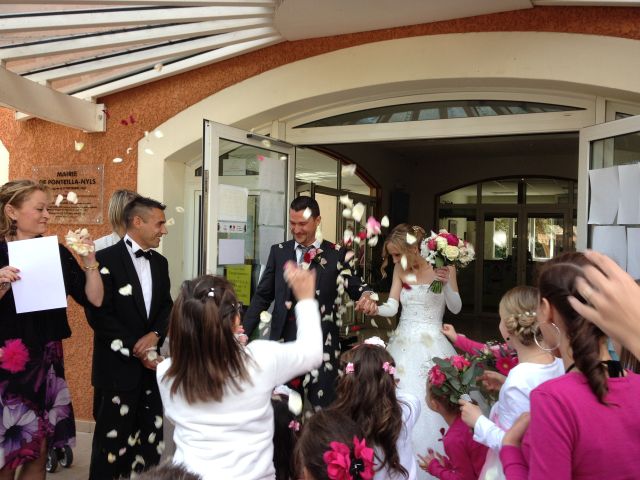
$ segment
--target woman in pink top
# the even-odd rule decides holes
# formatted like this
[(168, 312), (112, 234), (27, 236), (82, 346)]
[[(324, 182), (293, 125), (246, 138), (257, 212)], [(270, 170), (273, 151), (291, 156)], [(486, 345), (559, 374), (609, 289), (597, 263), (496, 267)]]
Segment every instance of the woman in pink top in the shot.
[[(640, 376), (620, 369), (619, 363), (611, 360), (607, 347), (607, 337), (599, 328), (579, 315), (570, 305), (568, 298), (572, 296), (585, 301), (576, 288), (576, 279), (584, 277), (583, 267), (593, 264), (581, 253), (569, 253), (548, 261), (539, 278), (541, 300), (538, 310), (538, 318), (546, 338), (558, 337), (558, 353), (562, 358), (567, 374), (542, 384), (531, 393), (530, 423), (527, 430), (528, 417), (521, 418), (505, 436), (500, 456), (508, 480), (533, 479), (552, 479), (609, 480), (636, 479), (640, 474), (640, 417), (637, 413), (637, 403), (640, 396)], [(526, 434), (520, 448), (522, 435), (526, 429)]]

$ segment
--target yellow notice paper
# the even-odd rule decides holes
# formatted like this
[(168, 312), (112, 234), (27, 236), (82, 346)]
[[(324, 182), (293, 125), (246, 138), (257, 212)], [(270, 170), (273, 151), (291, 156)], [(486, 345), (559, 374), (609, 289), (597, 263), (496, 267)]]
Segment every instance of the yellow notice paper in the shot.
[(245, 305), (250, 304), (251, 280), (251, 273), (252, 265), (235, 265), (235, 266), (226, 266), (226, 279), (233, 284), (237, 299)]

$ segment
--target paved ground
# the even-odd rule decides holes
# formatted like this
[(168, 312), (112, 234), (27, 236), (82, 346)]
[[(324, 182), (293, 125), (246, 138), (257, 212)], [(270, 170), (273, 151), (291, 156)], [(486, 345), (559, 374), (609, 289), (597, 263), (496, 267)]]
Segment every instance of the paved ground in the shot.
[(64, 468), (59, 466), (56, 472), (47, 474), (47, 480), (87, 480), (88, 476), (90, 459), (92, 436), (92, 433), (77, 432), (76, 441), (76, 445), (73, 449), (73, 453), (74, 457), (72, 465), (68, 468)]

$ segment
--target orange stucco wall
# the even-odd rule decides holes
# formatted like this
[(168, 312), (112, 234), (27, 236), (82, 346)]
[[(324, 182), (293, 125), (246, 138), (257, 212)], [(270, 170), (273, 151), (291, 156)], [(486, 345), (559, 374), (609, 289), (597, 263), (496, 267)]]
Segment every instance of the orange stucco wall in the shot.
[[(36, 119), (25, 122), (16, 122), (11, 111), (0, 108), (0, 138), (10, 153), (10, 179), (29, 177), (33, 165), (52, 165), (105, 164), (105, 208), (112, 191), (118, 188), (136, 189), (137, 143), (147, 129), (149, 131), (186, 108), (220, 90), (263, 72), (294, 61), (344, 48), (372, 42), (415, 36), (466, 32), (521, 31), (559, 32), (601, 35), (640, 39), (640, 9), (633, 8), (565, 7), (541, 7), (531, 9), (407, 27), (293, 42), (287, 42), (183, 74), (106, 97), (99, 100), (106, 104), (109, 115), (107, 131), (103, 133), (86, 134), (79, 131)], [(80, 309), (75, 305), (70, 308), (70, 321), (74, 336), (65, 342), (66, 371), (71, 388), (77, 419), (91, 419), (92, 394), (90, 384), (92, 334)], [(74, 225), (58, 225), (50, 227), (50, 233), (63, 234)], [(108, 224), (92, 228), (92, 234), (97, 237), (109, 232)], [(83, 141), (86, 147), (80, 152), (74, 151), (74, 140)], [(119, 121), (132, 115), (136, 120), (135, 124), (125, 126)], [(119, 156), (126, 160), (120, 164), (112, 164), (111, 159)], [(127, 147), (133, 147), (130, 153), (126, 153)]]

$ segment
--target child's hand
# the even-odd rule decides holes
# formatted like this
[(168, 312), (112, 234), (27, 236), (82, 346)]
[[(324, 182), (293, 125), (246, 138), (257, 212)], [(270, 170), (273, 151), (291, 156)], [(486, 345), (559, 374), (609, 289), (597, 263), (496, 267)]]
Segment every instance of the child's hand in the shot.
[(514, 446), (519, 447), (521, 443), (523, 437), (525, 433), (528, 428), (530, 420), (530, 412), (525, 412), (520, 416), (509, 430), (508, 430), (503, 438), (502, 445), (505, 446)]
[(449, 324), (444, 324), (441, 330), (442, 333), (454, 344), (457, 340), (458, 335), (453, 325)]
[(432, 460), (436, 459), (443, 465), (444, 465), (442, 461), (438, 458), (440, 456), (433, 449), (429, 448), (426, 456), (417, 455), (419, 460), (418, 464), (420, 469), (428, 473), (428, 467)]
[(490, 371), (486, 371), (479, 377), (485, 389), (490, 392), (499, 392), (507, 377), (497, 372)]
[(460, 407), (461, 417), (464, 423), (471, 428), (474, 428), (476, 423), (478, 419), (482, 414), (480, 407), (470, 402), (461, 399), (457, 402), (462, 406)]
[(290, 261), (285, 264), (284, 271), (284, 275), (285, 279), (293, 291), (295, 298), (299, 301), (306, 299), (315, 299), (315, 294), (316, 274), (314, 270), (305, 270), (297, 266), (295, 262)]

